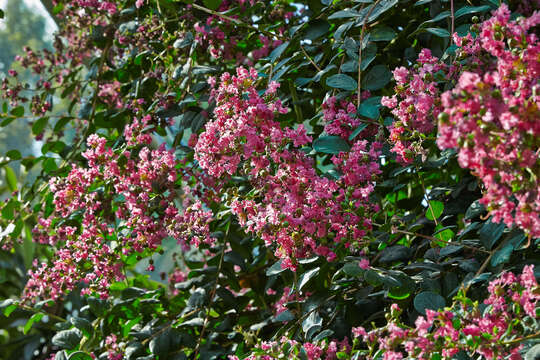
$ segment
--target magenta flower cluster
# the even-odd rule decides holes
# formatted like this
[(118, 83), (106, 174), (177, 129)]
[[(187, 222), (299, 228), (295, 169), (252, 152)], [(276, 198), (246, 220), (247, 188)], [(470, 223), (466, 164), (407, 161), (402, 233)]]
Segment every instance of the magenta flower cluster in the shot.
[[(33, 300), (39, 297), (58, 298), (81, 282), (87, 284), (82, 293), (96, 292), (106, 298), (111, 283), (125, 278), (122, 272), (124, 262), (130, 256), (150, 254), (158, 249), (163, 239), (168, 236), (175, 238), (184, 248), (190, 245), (199, 245), (202, 241), (211, 245), (214, 240), (210, 235), (209, 223), (212, 219), (212, 213), (204, 208), (200, 202), (186, 197), (182, 209), (178, 208), (174, 201), (177, 196), (177, 183), (178, 163), (172, 152), (161, 147), (153, 151), (145, 145), (138, 151), (134, 147), (115, 152), (107, 146), (106, 139), (97, 135), (92, 135), (88, 138), (87, 149), (83, 154), (88, 163), (87, 167), (74, 166), (66, 178), (52, 178), (49, 185), (54, 195), (53, 201), (54, 211), (50, 216), (42, 217), (34, 230), (34, 236), (38, 242), (60, 247), (51, 263), (35, 264), (35, 269), (31, 270), (25, 292), (26, 297)], [(126, 138), (138, 130), (132, 127), (127, 127)]]
[(267, 245), (276, 245), (275, 255), (283, 260), (282, 266), (294, 269), (296, 260), (314, 254), (326, 257), (330, 262), (337, 257), (332, 248), (340, 242), (348, 247), (359, 243), (371, 228), (370, 214), (378, 209), (368, 199), (374, 187), (374, 179), (380, 171), (378, 164), (381, 144), (373, 143), (369, 146), (367, 140), (359, 140), (354, 143), (350, 152), (337, 154), (332, 159), (335, 166), (343, 175), (339, 180), (333, 180), (318, 174), (313, 158), (298, 148), (311, 144), (312, 139), (301, 124), (295, 129), (280, 126), (276, 115), (285, 114), (287, 110), (275, 95), (279, 84), (271, 82), (264, 94), (259, 94), (255, 86), (259, 78), (256, 71), (239, 68), (235, 77), (227, 73), (222, 75), (219, 86), (213, 90), (212, 95), (217, 104), (214, 112), (215, 118), (208, 122), (195, 147), (195, 158), (201, 167), (216, 178), (243, 177), (254, 187), (250, 194), (239, 194), (233, 189), (228, 189), (231, 209), (246, 230), (260, 235)]
[(517, 225), (535, 238), (540, 236), (540, 148), (540, 95), (538, 81), (540, 74), (540, 43), (533, 28), (540, 23), (540, 12), (536, 12), (528, 18), (512, 21), (507, 6), (503, 6), (493, 13), (493, 17), (481, 24), (479, 36), (475, 39), (469, 36), (464, 38), (456, 37), (459, 44), (463, 45), (463, 53), (478, 63), (478, 67), (462, 72), (456, 88), (441, 95), (443, 112), (439, 119), (439, 135), (437, 141), (440, 148), (457, 148), (460, 165), (473, 171), (482, 181), (485, 188), (484, 195), (480, 202), (485, 205), (496, 222), (503, 222), (509, 226)]

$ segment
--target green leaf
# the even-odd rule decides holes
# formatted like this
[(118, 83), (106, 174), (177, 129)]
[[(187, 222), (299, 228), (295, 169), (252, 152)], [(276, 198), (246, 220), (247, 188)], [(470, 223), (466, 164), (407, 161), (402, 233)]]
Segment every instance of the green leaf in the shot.
[(17, 303), (12, 299), (6, 299), (0, 303), (0, 309), (4, 316), (9, 317), (10, 314), (18, 307), (18, 303)]
[(47, 117), (43, 117), (41, 118), (40, 118), (33, 124), (32, 129), (32, 133), (35, 135), (41, 134), (43, 131), (48, 122), (49, 118)]
[(362, 88), (373, 91), (374, 90), (378, 90), (382, 88), (389, 83), (392, 77), (392, 74), (386, 65), (379, 64), (374, 66), (362, 79)]
[(302, 290), (303, 287), (314, 277), (319, 273), (320, 269), (320, 267), (316, 267), (316, 268), (310, 270), (302, 274), (299, 279), (298, 286), (298, 290)]
[(391, 28), (387, 26), (378, 26), (372, 30), (369, 34), (369, 40), (372, 41), (390, 41), (394, 39), (396, 37), (397, 33)]
[(330, 87), (352, 91), (357, 90), (357, 81), (351, 77), (345, 74), (336, 74), (331, 76), (326, 79), (326, 85)]
[(485, 207), (476, 200), (469, 207), (466, 211), (465, 213), (465, 217), (463, 217), (467, 220), (470, 220), (480, 215), (485, 212)]
[(306, 339), (310, 340), (316, 332), (320, 330), (322, 327), (322, 319), (321, 317), (317, 311), (314, 311), (310, 313), (310, 314), (302, 323), (302, 328), (304, 332), (306, 335)]
[(382, 97), (378, 96), (374, 97), (371, 97), (363, 101), (360, 105), (358, 109), (358, 115), (366, 117), (372, 119), (377, 119), (380, 115), (379, 109), (381, 106), (381, 101)]
[(59, 332), (53, 336), (52, 340), (52, 344), (59, 347), (63, 349), (71, 350), (77, 348), (81, 339), (82, 339), (82, 334), (80, 330), (73, 328), (74, 329), (64, 330)]
[(91, 357), (88, 353), (81, 351), (77, 351), (69, 355), (68, 360), (93, 360), (92, 355)]
[(214, 10), (218, 9), (222, 2), (222, 0), (203, 0), (203, 4), (208, 8), (212, 10)]
[(365, 23), (365, 17), (370, 14), (367, 20), (368, 23), (375, 21), (380, 15), (388, 10), (397, 4), (399, 0), (383, 0), (371, 5), (366, 7), (360, 12), (360, 16), (356, 23)]
[(15, 160), (19, 160), (23, 157), (22, 156), (20, 152), (21, 151), (15, 150), (11, 150), (6, 153), (6, 156), (10, 158), (10, 160), (14, 161)]
[(429, 202), (431, 206), (428, 206), (427, 210), (426, 211), (426, 218), (433, 221), (433, 220), (437, 219), (442, 215), (444, 208), (444, 204), (440, 201), (431, 200)]
[(275, 62), (282, 54), (285, 51), (289, 44), (289, 41), (287, 41), (281, 44), (277, 47), (270, 53), (269, 58), (270, 62)]
[(436, 311), (445, 307), (445, 299), (440, 295), (429, 291), (425, 291), (418, 294), (414, 299), (414, 307), (417, 311), (423, 315), (426, 315), (426, 309), (430, 309)]
[(64, 5), (62, 3), (58, 3), (55, 7), (54, 5), (53, 11), (53, 15), (57, 15), (58, 14), (64, 9)]
[(38, 322), (43, 318), (44, 314), (42, 313), (36, 313), (32, 315), (26, 323), (23, 329), (23, 333), (26, 335), (29, 331), (34, 323), (34, 322)]
[(360, 66), (360, 70), (363, 71), (368, 67), (375, 58), (377, 53), (377, 46), (374, 42), (370, 42), (362, 52), (362, 61)]
[[(171, 345), (171, 333), (168, 329), (166, 331), (155, 337), (151, 340), (149, 344), (149, 348), (152, 353), (153, 354), (157, 355), (161, 358), (166, 356), (170, 349)], [(185, 325), (188, 322), (184, 322)]]
[(437, 36), (442, 38), (446, 38), (450, 37), (451, 34), (446, 30), (441, 28), (426, 28), (425, 31), (426, 31)]
[(341, 270), (347, 275), (350, 276), (354, 277), (358, 277), (362, 275), (363, 271), (360, 267), (358, 263), (359, 262), (354, 261), (353, 262), (349, 262), (344, 265)]
[(14, 108), (9, 113), (15, 117), (22, 117), (24, 114), (24, 108), (23, 106), (19, 106)]
[(313, 149), (318, 152), (322, 153), (333, 154), (338, 154), (341, 152), (349, 152), (350, 148), (346, 141), (341, 138), (342, 137), (336, 136), (321, 136), (313, 142)]
[(540, 344), (536, 344), (536, 345), (529, 349), (525, 355), (525, 360), (536, 360), (540, 358)]
[(266, 270), (266, 276), (270, 276), (278, 274), (287, 270), (288, 269), (282, 268), (281, 263), (282, 265), (282, 260), (279, 260)]
[(58, 169), (57, 165), (54, 158), (46, 158), (46, 159), (43, 163), (43, 170), (46, 172), (44, 173), (49, 173)]
[(329, 20), (347, 18), (355, 18), (360, 16), (359, 12), (358, 12), (354, 10), (341, 10), (334, 13), (329, 16), (328, 17)]
[(512, 244), (508, 244), (496, 252), (495, 253), (491, 259), (491, 266), (495, 267), (496, 266), (500, 264), (507, 263), (510, 259), (512, 253), (514, 249), (514, 247)]
[(295, 319), (295, 316), (288, 310), (286, 310), (279, 313), (279, 314), (275, 316), (273, 320), (276, 322), (287, 322)]
[(349, 139), (349, 141), (351, 141), (367, 127), (369, 125), (366, 123), (362, 123), (350, 134)]
[(454, 16), (456, 20), (461, 17), (467, 15), (488, 11), (491, 7), (487, 5), (483, 5), (481, 6), (465, 6), (459, 9), (455, 12)]
[(4, 13), (4, 12), (1, 8), (0, 11), (0, 19), (3, 19), (5, 14)]
[(99, 317), (104, 315), (108, 309), (107, 302), (106, 300), (100, 299), (93, 297), (88, 297), (87, 300), (88, 306), (89, 304), (90, 309), (95, 316)]
[(314, 40), (325, 34), (329, 31), (330, 27), (330, 25), (327, 21), (320, 19), (317, 19), (310, 21), (307, 26), (307, 28), (305, 32), (305, 38), (313, 41)]
[(505, 223), (493, 223), (491, 217), (487, 222), (483, 224), (483, 225), (478, 233), (482, 244), (486, 247), (487, 250), (491, 250), (495, 243), (499, 240), (503, 233), (505, 228)]
[(93, 333), (94, 330), (92, 324), (86, 319), (79, 317), (72, 317), (70, 320), (73, 325), (77, 328), (81, 330), (86, 337), (90, 338)]
[(12, 192), (17, 190), (17, 180), (16, 175), (12, 168), (8, 166), (4, 166), (5, 172), (6, 180), (9, 190)]

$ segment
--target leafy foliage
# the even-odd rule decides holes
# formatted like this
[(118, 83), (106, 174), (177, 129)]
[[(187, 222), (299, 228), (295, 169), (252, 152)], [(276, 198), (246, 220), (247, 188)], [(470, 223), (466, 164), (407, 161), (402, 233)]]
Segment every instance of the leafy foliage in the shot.
[[(62, 1), (53, 10), (61, 20), (53, 52), (27, 49), (19, 64), (37, 73), (36, 91), (28, 96), (13, 71), (4, 81), (0, 126), (25, 118), (32, 118), (31, 132), (44, 142), (39, 156), (9, 150), (1, 162), (11, 197), (1, 205), (0, 234), (1, 323), (0, 350), (1, 358), (48, 359), (266, 359), (270, 358), (327, 359), (474, 358), (532, 358), (538, 350), (537, 301), (539, 296), (533, 266), (539, 262), (535, 229), (538, 157), (538, 141), (531, 134), (538, 130), (538, 95), (524, 88), (496, 94), (501, 83), (490, 79), (472, 84), (457, 76), (473, 72), (518, 71), (507, 78), (530, 81), (538, 68), (538, 40), (534, 32), (540, 20), (533, 1), (501, 8), (494, 1), (316, 1), (181, 1), (168, 0)], [(518, 121), (532, 124), (519, 139), (523, 169), (527, 182), (514, 183), (474, 172), (469, 169), (507, 169), (493, 153), (491, 163), (465, 163), (462, 153), (469, 148), (441, 142), (440, 129), (454, 129), (465, 102), (512, 97), (524, 102), (522, 108), (491, 103), (493, 110), (508, 106)], [(529, 204), (527, 221), (501, 220), (492, 204), (483, 200), (492, 180), (510, 183), (512, 203)], [(19, 161), (27, 169), (40, 165), (42, 172), (33, 183), (19, 183), (9, 163)], [(490, 51), (504, 50), (507, 57), (522, 65), (502, 69), (504, 57), (496, 58), (475, 41), (483, 36), (498, 42)], [(490, 141), (478, 145), (498, 144), (514, 130), (493, 127)], [(9, 271), (9, 256), (24, 249), (16, 271)], [(53, 115), (59, 100), (70, 103), (61, 115)], [(76, 130), (73, 138), (65, 134), (66, 127)], [(482, 318), (491, 325), (479, 329)], [(521, 43), (511, 36), (522, 34)]]

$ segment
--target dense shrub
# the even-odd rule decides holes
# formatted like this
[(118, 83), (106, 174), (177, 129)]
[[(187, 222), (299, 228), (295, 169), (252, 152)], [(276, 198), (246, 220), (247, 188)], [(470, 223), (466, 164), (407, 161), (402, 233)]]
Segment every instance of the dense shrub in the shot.
[[(2, 256), (22, 259), (16, 269), (1, 266), (2, 290), (0, 356), (6, 359), (278, 359), (535, 359), (539, 351), (538, 301), (540, 293), (535, 274), (540, 234), (540, 85), (539, 2), (408, 0), (303, 1), (210, 0), (196, 1), (154, 0), (58, 0), (53, 5), (60, 27), (54, 38), (55, 52), (29, 48), (17, 62), (40, 79), (34, 84), (23, 84), (14, 70), (3, 77), (1, 126), (27, 121), (41, 146), (41, 155), (23, 157), (17, 150), (6, 153), (1, 162), (11, 194), (0, 207)], [(11, 167), (41, 168), (41, 174), (33, 183), (19, 184)]]

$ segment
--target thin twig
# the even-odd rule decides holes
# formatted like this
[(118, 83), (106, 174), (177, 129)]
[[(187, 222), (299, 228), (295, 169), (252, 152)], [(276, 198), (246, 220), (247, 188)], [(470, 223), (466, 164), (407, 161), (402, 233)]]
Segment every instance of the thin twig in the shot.
[(312, 65), (320, 72), (321, 70), (321, 68), (313, 61), (304, 48), (300, 43), (300, 47), (305, 56), (306, 56)]
[(207, 327), (209, 322), (210, 312), (211, 305), (216, 292), (219, 281), (219, 277), (223, 265), (225, 248), (226, 248), (226, 242), (228, 234), (230, 227), (230, 222), (227, 228), (224, 239), (226, 240), (221, 251), (220, 259), (217, 271), (216, 279), (214, 283), (213, 287), (210, 293), (209, 302), (207, 309), (205, 318), (197, 344), (194, 351), (194, 359), (197, 357), (202, 341), (204, 333)]
[(450, 43), (454, 42), (453, 41), (453, 36), (455, 29), (455, 23), (454, 8), (454, 4), (453, 0), (450, 0), (450, 7), (451, 17), (450, 15), (451, 21), (451, 30)]
[(267, 36), (276, 38), (282, 40), (289, 40), (284, 37), (274, 33), (258, 28), (250, 24), (248, 24), (238, 19), (230, 17), (213, 10), (206, 8), (195, 3), (192, 3), (191, 6), (196, 9), (221, 18), (229, 21), (241, 26), (246, 27), (253, 30), (264, 34)]
[(51, 313), (49, 313), (40, 309), (39, 310), (22, 304), (18, 304), (17, 306), (23, 310), (28, 311), (34, 313), (40, 313), (49, 317), (59, 322), (66, 322), (67, 320), (61, 317)]
[(433, 209), (427, 193), (425, 185), (421, 176), (420, 175), (420, 171), (418, 167), (418, 165), (415, 165), (417, 174), (422, 188), (430, 210), (434, 221), (436, 226), (438, 226), (438, 223)]
[[(359, 107), (361, 103), (361, 73), (362, 51), (362, 46), (364, 35), (365, 29), (367, 25), (368, 20), (371, 14), (375, 8), (381, 0), (377, 0), (371, 7), (364, 19), (363, 25), (361, 30), (359, 48), (358, 72), (358, 77), (357, 81), (358, 81), (357, 87), (358, 85), (357, 94), (357, 107)], [(362, 4), (362, 6), (361, 11), (363, 8), (364, 4)]]
[(521, 343), (527, 340), (538, 338), (540, 337), (540, 332), (535, 332), (537, 333), (532, 334), (519, 338), (503, 342), (502, 341), (502, 345), (506, 345), (517, 344)]

